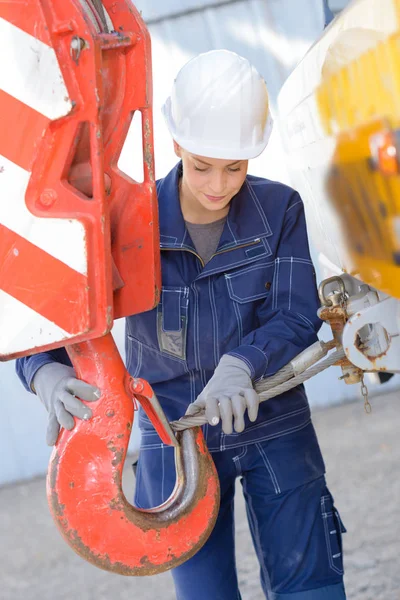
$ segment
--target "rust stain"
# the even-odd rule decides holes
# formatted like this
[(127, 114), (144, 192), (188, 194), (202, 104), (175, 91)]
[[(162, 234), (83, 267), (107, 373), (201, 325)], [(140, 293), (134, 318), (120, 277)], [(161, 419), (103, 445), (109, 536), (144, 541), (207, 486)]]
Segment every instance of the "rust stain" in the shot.
[(58, 476), (59, 456), (56, 452), (50, 465), (49, 470), (49, 482), (51, 493), (50, 492), (49, 502), (51, 506), (53, 513), (57, 519), (61, 522), (66, 522), (63, 520), (65, 508), (65, 505), (60, 503), (58, 497), (56, 490), (56, 487)]
[[(345, 309), (339, 306), (335, 306), (333, 307), (323, 307), (319, 312), (320, 318), (329, 324), (337, 347), (341, 346), (341, 341), (343, 330), (347, 320), (347, 315)], [(342, 365), (341, 360), (334, 364)], [(348, 362), (342, 364), (350, 364), (347, 359), (343, 359)]]
[[(176, 516), (171, 516), (169, 509), (160, 512), (148, 513), (131, 506), (127, 501), (122, 491), (121, 472), (114, 473), (114, 481), (119, 490), (118, 494), (113, 501), (114, 506), (119, 505), (126, 519), (131, 522), (144, 531), (154, 530), (157, 537), (161, 531), (168, 528), (174, 523), (179, 521), (192, 512), (194, 507), (207, 495), (208, 489), (208, 482), (215, 469), (210, 455), (199, 452), (198, 459), (198, 475), (193, 495), (185, 508), (177, 512)], [(214, 524), (218, 514), (219, 506), (218, 498), (213, 507), (213, 511), (208, 517), (208, 521), (210, 525)], [(194, 547), (193, 552), (190, 556), (194, 555), (206, 540), (202, 539)], [(177, 437), (182, 437), (183, 432), (178, 432)], [(184, 557), (189, 557), (186, 553)], [(178, 564), (182, 562), (181, 558)]]
[(107, 317), (106, 315), (107, 326), (110, 328), (112, 326), (113, 322), (113, 308), (112, 306), (108, 306), (107, 309)]
[(144, 121), (143, 134), (145, 140), (143, 154), (143, 159), (147, 166), (149, 171), (149, 177), (151, 182), (154, 182), (155, 178), (154, 177), (154, 170), (153, 151), (153, 147), (149, 140), (151, 137), (151, 128), (149, 120), (147, 117)]
[[(197, 463), (197, 475), (189, 490), (183, 485), (182, 472), (178, 472), (177, 476), (181, 484), (170, 506), (150, 513), (136, 508), (129, 504), (122, 491), (122, 468), (118, 469), (112, 474), (117, 493), (108, 504), (109, 511), (118, 511), (118, 517), (122, 520), (133, 523), (135, 527), (144, 531), (153, 531), (157, 541), (161, 541), (168, 533), (168, 529), (176, 523), (185, 524), (185, 517), (190, 515), (201, 500), (212, 494), (214, 501), (203, 516), (204, 520), (203, 531), (198, 533), (198, 540), (191, 540), (192, 545), (188, 551), (181, 549), (175, 552), (169, 547), (164, 558), (165, 562), (153, 564), (147, 555), (136, 557), (137, 563), (128, 565), (120, 562), (112, 562), (109, 555), (98, 553), (85, 544), (76, 528), (72, 529), (64, 515), (64, 507), (59, 501), (56, 488), (59, 464), (59, 458), (56, 454), (51, 464), (50, 479), (52, 490), (50, 501), (58, 525), (64, 537), (76, 552), (83, 558), (98, 567), (108, 571), (128, 576), (156, 574), (175, 567), (193, 556), (205, 542), (208, 536), (204, 534), (211, 531), (217, 518), (219, 506), (219, 490), (215, 468), (211, 456), (202, 452), (200, 428), (196, 428), (193, 432), (180, 432), (177, 437), (182, 445), (182, 438), (189, 433), (193, 437)], [(107, 445), (109, 450), (115, 454), (113, 464), (117, 465), (121, 463), (124, 451), (116, 448), (111, 440)], [(182, 452), (181, 448), (176, 452)]]
[(117, 466), (123, 462), (124, 454), (124, 450), (118, 450), (120, 451), (115, 451), (115, 456), (113, 460), (112, 459), (112, 464), (113, 466)]
[[(87, 561), (104, 570), (127, 576), (139, 576), (156, 574), (173, 568), (180, 565), (183, 561), (182, 557), (175, 557), (171, 551), (168, 554), (169, 561), (161, 565), (152, 563), (147, 555), (142, 556), (139, 561), (138, 566), (129, 566), (120, 562), (112, 562), (108, 554), (102, 555), (94, 552), (86, 545), (83, 542), (76, 530), (69, 530), (64, 533), (70, 544), (79, 555)], [(196, 547), (185, 555), (185, 559), (190, 558), (200, 549)]]
[(378, 368), (383, 371), (386, 370), (385, 367), (377, 366), (376, 363), (377, 360), (385, 356), (390, 347), (390, 345), (388, 345), (386, 350), (376, 355), (369, 355), (368, 352), (364, 351), (362, 347), (360, 338), (357, 333), (355, 337), (354, 345), (361, 353), (365, 355), (370, 362)]
[[(109, 506), (111, 510), (116, 510), (121, 511), (122, 509), (121, 504), (119, 500), (115, 498), (114, 498), (109, 502)], [(121, 518), (123, 518), (122, 516)]]
[[(112, 562), (108, 554), (103, 555), (94, 553), (89, 547), (84, 544), (76, 530), (68, 530), (65, 534), (71, 545), (78, 554), (87, 561), (104, 570), (128, 576), (133, 575), (144, 575), (143, 569), (139, 567), (131, 567), (119, 562)], [(153, 572), (157, 569), (152, 565), (151, 565)]]
[(161, 294), (160, 290), (158, 286), (155, 286), (155, 293), (154, 291), (155, 299), (155, 305), (156, 305), (160, 302), (160, 298)]
[(139, 238), (139, 239), (133, 241), (133, 242), (121, 246), (121, 251), (124, 252), (128, 251), (132, 249), (142, 249), (144, 244), (144, 242), (143, 238)]

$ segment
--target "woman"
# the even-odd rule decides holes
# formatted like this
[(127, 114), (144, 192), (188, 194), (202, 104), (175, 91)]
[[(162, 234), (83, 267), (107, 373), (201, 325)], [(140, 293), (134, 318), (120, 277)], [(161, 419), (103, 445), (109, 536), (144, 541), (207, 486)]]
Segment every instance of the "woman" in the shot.
[[(163, 289), (157, 309), (126, 318), (126, 345), (127, 369), (133, 377), (143, 377), (151, 383), (170, 421), (204, 406), (209, 424), (203, 430), (219, 474), (221, 489), (221, 507), (216, 526), (207, 543), (192, 559), (172, 571), (178, 600), (231, 600), (240, 596), (235, 565), (233, 515), (235, 479), (240, 476), (247, 505), (247, 515), (261, 570), (261, 580), (266, 597), (278, 600), (341, 600), (345, 598), (341, 549), (341, 521), (325, 483), (324, 464), (312, 424), (306, 394), (301, 386), (261, 405), (252, 384), (260, 378), (271, 375), (316, 340), (320, 322), (316, 315), (318, 304), (313, 266), (309, 254), (303, 205), (298, 193), (284, 185), (247, 175), (248, 160), (260, 154), (267, 144), (271, 128), (266, 83), (247, 60), (223, 49), (200, 55), (185, 65), (179, 73), (163, 110), (180, 163), (158, 184)], [(90, 410), (72, 395), (88, 400), (97, 400), (97, 390), (75, 378), (64, 349), (17, 360), (18, 373), (28, 390), (31, 384), (49, 411), (48, 443), (55, 443), (60, 425), (73, 428), (73, 417), (90, 418)], [(143, 411), (138, 418), (142, 432), (141, 450), (137, 472), (135, 503), (143, 508), (161, 504), (171, 494), (175, 479), (173, 449), (163, 445)]]

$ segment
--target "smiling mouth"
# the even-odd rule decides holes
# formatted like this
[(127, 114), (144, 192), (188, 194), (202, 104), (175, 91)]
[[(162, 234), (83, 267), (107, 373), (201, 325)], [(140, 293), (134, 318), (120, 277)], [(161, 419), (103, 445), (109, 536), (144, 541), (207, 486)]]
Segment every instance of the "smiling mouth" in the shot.
[(211, 201), (213, 202), (217, 202), (222, 200), (227, 196), (213, 196), (205, 194), (206, 198)]

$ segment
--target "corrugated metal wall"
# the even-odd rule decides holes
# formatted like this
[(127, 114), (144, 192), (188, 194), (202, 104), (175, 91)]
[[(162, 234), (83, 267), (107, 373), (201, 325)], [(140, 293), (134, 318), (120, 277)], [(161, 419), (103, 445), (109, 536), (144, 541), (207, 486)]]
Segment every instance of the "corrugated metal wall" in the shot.
[[(176, 162), (170, 138), (161, 117), (160, 107), (168, 94), (177, 71), (187, 60), (198, 53), (215, 48), (229, 48), (248, 58), (264, 76), (268, 84), (273, 104), (283, 81), (321, 31), (323, 24), (321, 0), (205, 0), (201, 2), (194, 0), (138, 0), (137, 5), (148, 23), (152, 39), (153, 55), (156, 169), (158, 177), (163, 176)], [(0, 367), (0, 484), (34, 476), (45, 472), (50, 451), (45, 444), (46, 413), (36, 397), (25, 392), (14, 374), (14, 364), (4, 362)], [(267, 151), (251, 164), (251, 172), (275, 179), (288, 180), (278, 137), (275, 133)], [(344, 385), (337, 387), (335, 374), (331, 373), (318, 379), (309, 386), (311, 398), (314, 404), (330, 402), (349, 392)], [(120, 159), (120, 166), (133, 175), (140, 170), (134, 151), (137, 145), (131, 136)], [(117, 322), (114, 332), (118, 345), (122, 348), (123, 322)]]

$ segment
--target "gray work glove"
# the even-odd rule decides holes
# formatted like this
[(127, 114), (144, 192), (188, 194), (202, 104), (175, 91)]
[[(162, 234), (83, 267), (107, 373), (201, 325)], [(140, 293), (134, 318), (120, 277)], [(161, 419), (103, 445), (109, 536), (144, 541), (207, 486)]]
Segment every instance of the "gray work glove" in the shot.
[(260, 399), (252, 384), (250, 369), (245, 362), (233, 356), (223, 355), (212, 377), (194, 403), (189, 406), (186, 414), (194, 415), (201, 409), (205, 408), (205, 415), (210, 425), (217, 425), (221, 418), (223, 433), (232, 434), (232, 421), (234, 417), (234, 430), (239, 433), (245, 429), (244, 415), (247, 408), (250, 421), (256, 421)]
[(100, 390), (76, 378), (75, 372), (73, 368), (57, 362), (46, 364), (39, 368), (33, 379), (33, 386), (36, 393), (47, 410), (49, 414), (46, 436), (46, 442), (50, 447), (56, 443), (61, 426), (69, 430), (73, 429), (75, 423), (73, 416), (86, 420), (92, 417), (92, 411), (76, 397), (92, 402), (100, 399)]

